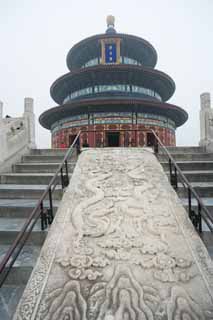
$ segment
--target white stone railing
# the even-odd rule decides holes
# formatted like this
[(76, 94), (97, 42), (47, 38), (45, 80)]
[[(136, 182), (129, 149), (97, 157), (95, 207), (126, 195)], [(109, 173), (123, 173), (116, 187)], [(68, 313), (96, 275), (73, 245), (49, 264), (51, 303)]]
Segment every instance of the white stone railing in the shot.
[[(33, 110), (33, 100), (29, 98), (25, 98), (25, 111), (23, 117), (13, 118), (8, 117), (4, 118), (0, 117), (0, 172), (4, 172), (10, 170), (11, 166), (16, 162), (20, 160), (23, 155), (29, 152), (30, 148), (35, 148), (35, 139), (34, 141), (35, 134), (35, 130), (34, 126), (35, 126)], [(30, 106), (28, 105), (30, 100)]]
[(2, 123), (0, 127), (0, 151), (1, 149), (0, 156), (0, 171), (4, 171), (7, 167), (8, 169), (8, 165), (12, 164), (12, 159), (16, 159), (21, 152), (25, 153), (29, 149), (28, 146), (28, 135), (26, 119), (22, 118), (15, 118), (9, 119), (11, 118), (2, 120)]

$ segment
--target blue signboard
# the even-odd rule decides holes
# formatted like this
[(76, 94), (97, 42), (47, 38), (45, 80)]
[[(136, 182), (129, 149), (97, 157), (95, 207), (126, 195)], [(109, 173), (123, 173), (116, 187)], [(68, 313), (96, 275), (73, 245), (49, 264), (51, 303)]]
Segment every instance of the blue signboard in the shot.
[(117, 59), (116, 54), (116, 44), (105, 44), (105, 62), (108, 63), (116, 63)]

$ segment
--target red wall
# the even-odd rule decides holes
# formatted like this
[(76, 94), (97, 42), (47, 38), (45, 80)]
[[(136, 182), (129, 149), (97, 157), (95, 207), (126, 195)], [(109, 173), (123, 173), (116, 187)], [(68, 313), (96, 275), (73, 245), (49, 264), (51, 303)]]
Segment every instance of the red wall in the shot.
[(134, 146), (143, 146), (147, 144), (147, 136), (145, 131), (139, 131), (142, 130), (148, 130), (153, 129), (157, 134), (165, 146), (176, 146), (175, 133), (171, 129), (154, 126), (130, 124), (106, 124), (104, 125), (92, 125), (81, 127), (67, 128), (69, 129), (62, 129), (52, 134), (52, 148), (68, 147), (70, 144), (71, 136), (76, 135), (80, 130), (88, 132), (82, 132), (80, 137), (80, 141), (81, 145), (86, 141), (90, 147), (102, 146), (106, 146), (106, 137), (105, 130), (114, 131), (120, 131), (120, 146), (124, 146), (127, 142), (129, 147)]

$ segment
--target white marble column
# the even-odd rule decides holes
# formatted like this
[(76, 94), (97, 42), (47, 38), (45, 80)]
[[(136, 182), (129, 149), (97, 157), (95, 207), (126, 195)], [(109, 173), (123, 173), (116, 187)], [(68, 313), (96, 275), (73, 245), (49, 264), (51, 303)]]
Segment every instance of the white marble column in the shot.
[(4, 102), (0, 101), (0, 137), (1, 145), (0, 160), (0, 167), (4, 158), (5, 148), (4, 134), (3, 127), (3, 120), (2, 122), (3, 116), (3, 103)]
[(201, 110), (200, 111), (200, 140), (199, 145), (201, 146), (205, 146), (207, 151), (212, 152), (213, 152), (213, 110), (211, 107), (211, 100), (210, 93), (206, 92), (200, 95)]
[(3, 103), (4, 102), (0, 101), (0, 122), (2, 120), (3, 116)]
[(24, 99), (24, 117), (26, 120), (27, 125), (28, 129), (29, 148), (36, 148), (35, 139), (35, 121), (34, 106), (34, 102), (32, 98), (27, 97), (25, 98)]

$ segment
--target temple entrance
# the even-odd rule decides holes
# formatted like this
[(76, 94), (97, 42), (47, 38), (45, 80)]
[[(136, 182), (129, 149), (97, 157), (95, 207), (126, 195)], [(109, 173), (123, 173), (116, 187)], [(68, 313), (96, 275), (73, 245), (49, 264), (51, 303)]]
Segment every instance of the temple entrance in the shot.
[(120, 145), (120, 132), (108, 132), (107, 131), (106, 136), (107, 147), (119, 147)]
[[(77, 135), (69, 135), (69, 145), (70, 147), (73, 143)], [(76, 142), (76, 146), (77, 144), (79, 146), (80, 143), (79, 138), (78, 138)]]
[(74, 141), (77, 135), (69, 135), (69, 146), (72, 145), (72, 144)]
[(147, 146), (154, 146), (155, 142), (155, 137), (153, 133), (148, 132), (147, 135)]

